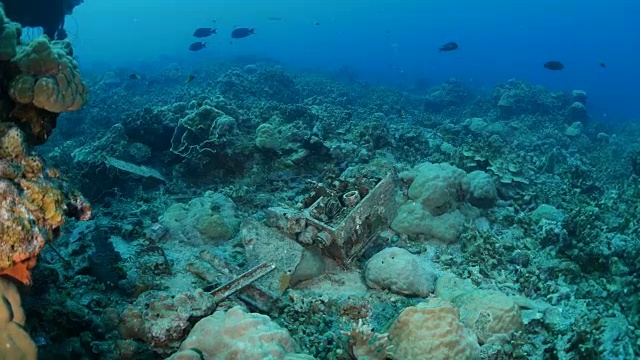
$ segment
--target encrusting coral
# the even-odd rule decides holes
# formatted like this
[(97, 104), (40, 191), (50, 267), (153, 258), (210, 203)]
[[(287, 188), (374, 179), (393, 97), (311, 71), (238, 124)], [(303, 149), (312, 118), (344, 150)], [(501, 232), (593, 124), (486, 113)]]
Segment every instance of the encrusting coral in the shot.
[(79, 194), (65, 189), (55, 170), (46, 168), (39, 157), (31, 154), (30, 147), (45, 142), (55, 126), (58, 113), (80, 109), (87, 101), (85, 86), (80, 78), (77, 65), (73, 59), (70, 43), (61, 41), (50, 42), (46, 37), (39, 38), (26, 45), (20, 42), (21, 29), (19, 25), (10, 21), (0, 7), (0, 63), (4, 81), (1, 85), (4, 96), (0, 99), (3, 105), (0, 115), (0, 275), (7, 275), (27, 285), (31, 282), (30, 269), (35, 265), (36, 257), (43, 246), (57, 237), (65, 215), (84, 220), (90, 218), (90, 206)]
[(28, 147), (21, 132), (17, 126), (9, 123), (0, 123), (0, 195), (0, 275), (8, 275), (25, 284), (31, 283), (30, 269), (35, 265), (36, 257), (44, 245), (56, 238), (65, 216), (73, 216), (81, 220), (87, 220), (90, 216), (90, 207), (84, 198), (72, 191), (66, 191), (57, 177), (57, 171), (45, 168), (42, 162), (37, 156), (28, 154)]

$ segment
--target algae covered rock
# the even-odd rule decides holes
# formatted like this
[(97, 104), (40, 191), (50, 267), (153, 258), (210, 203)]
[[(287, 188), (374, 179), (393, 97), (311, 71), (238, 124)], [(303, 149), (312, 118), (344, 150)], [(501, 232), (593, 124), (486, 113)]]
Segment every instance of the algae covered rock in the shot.
[(235, 205), (232, 200), (222, 195), (209, 191), (204, 194), (204, 196), (193, 199), (188, 204), (180, 203), (176, 203), (169, 207), (159, 219), (160, 223), (166, 227), (169, 231), (170, 237), (175, 240), (191, 244), (218, 243), (228, 240), (238, 231), (239, 225), (239, 221), (236, 216)]

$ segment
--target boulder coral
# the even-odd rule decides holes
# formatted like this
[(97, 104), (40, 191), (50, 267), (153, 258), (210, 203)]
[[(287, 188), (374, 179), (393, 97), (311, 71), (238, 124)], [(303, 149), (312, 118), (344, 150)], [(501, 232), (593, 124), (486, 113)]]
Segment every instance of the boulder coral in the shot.
[(12, 61), (22, 71), (11, 84), (9, 92), (14, 100), (23, 104), (33, 103), (36, 107), (55, 113), (78, 110), (87, 103), (86, 85), (81, 81), (78, 65), (72, 58), (73, 54), (68, 41), (55, 41), (51, 42), (45, 37), (40, 37), (31, 42), (28, 46), (21, 47)]
[(435, 240), (448, 244), (456, 243), (468, 219), (475, 217), (477, 212), (468, 202), (471, 185), (465, 171), (445, 163), (435, 164), (427, 162), (417, 166), (410, 172), (399, 175), (411, 184), (408, 190), (408, 199), (400, 208), (397, 216), (391, 224), (391, 228), (401, 233), (409, 235), (423, 235), (431, 240)]
[(201, 320), (196, 324), (187, 338), (182, 344), (178, 352), (169, 358), (170, 360), (185, 359), (199, 359), (222, 360), (242, 359), (247, 360), (271, 359), (310, 360), (314, 357), (298, 353), (299, 347), (287, 331), (271, 320), (268, 316), (256, 313), (250, 313), (237, 305), (229, 310), (218, 310), (213, 314)]
[(434, 297), (416, 305), (406, 308), (398, 317), (389, 330), (389, 339), (392, 346), (392, 359), (399, 360), (444, 360), (449, 359), (472, 360), (480, 359), (480, 348), (473, 333), (464, 327), (460, 320), (459, 311), (449, 302)]
[(18, 292), (16, 286), (9, 281), (5, 279), (0, 278), (0, 316), (0, 358), (5, 359), (21, 359), (28, 360), (37, 358), (37, 348), (35, 344), (23, 327), (25, 323), (25, 315), (21, 305), (21, 300)]
[(510, 336), (515, 332), (523, 329), (524, 325), (520, 309), (515, 300), (500, 291), (479, 289), (472, 285), (470, 281), (466, 281), (448, 274), (439, 278), (436, 284), (436, 296), (453, 303), (454, 306), (458, 307), (462, 315), (460, 320), (466, 327), (473, 330), (477, 337), (480, 344), (485, 344), (494, 336)]

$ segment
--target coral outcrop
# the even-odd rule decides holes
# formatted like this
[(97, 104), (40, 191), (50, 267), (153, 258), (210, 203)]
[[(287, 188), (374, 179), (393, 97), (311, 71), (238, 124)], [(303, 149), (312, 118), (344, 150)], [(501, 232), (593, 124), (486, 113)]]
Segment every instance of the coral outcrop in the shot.
[(418, 296), (425, 297), (434, 292), (435, 280), (436, 276), (429, 263), (417, 255), (412, 254), (408, 251), (404, 249), (396, 247), (391, 247), (383, 250), (372, 256), (366, 264), (365, 273), (365, 278), (368, 286), (372, 288), (387, 289), (395, 293), (411, 296)]
[(299, 348), (288, 332), (275, 323), (267, 316), (255, 313), (249, 313), (241, 307), (237, 306), (226, 311), (220, 310), (198, 322), (180, 348), (178, 352), (169, 358), (170, 360), (189, 359), (231, 360), (236, 359), (254, 360), (271, 359), (300, 360), (312, 360), (313, 357), (297, 353)]
[(57, 170), (45, 166), (43, 160), (32, 152), (31, 146), (43, 143), (50, 136), (59, 112), (77, 110), (86, 103), (86, 89), (79, 76), (77, 65), (73, 59), (70, 42), (51, 42), (44, 36), (26, 45), (20, 42), (21, 27), (6, 17), (4, 11), (0, 6), (0, 65), (3, 81), (0, 85), (2, 92), (0, 116), (0, 275), (9, 276), (25, 284), (31, 284), (31, 270), (42, 247), (59, 236), (66, 215), (85, 221), (91, 216), (90, 206), (82, 196), (70, 189)]
[(392, 359), (403, 360), (444, 360), (449, 359), (472, 360), (480, 359), (480, 349), (475, 337), (460, 321), (459, 311), (450, 303), (438, 298), (431, 298), (425, 302), (405, 309), (395, 321), (389, 330), (389, 339), (392, 346)]
[(46, 243), (54, 240), (59, 234), (65, 215), (72, 216), (86, 221), (91, 215), (90, 207), (81, 195), (65, 189), (56, 170), (45, 167), (41, 159), (30, 153), (22, 132), (17, 126), (9, 123), (0, 123), (0, 274), (8, 275), (26, 284), (31, 283), (30, 269), (35, 265), (37, 255)]
[(480, 344), (486, 344), (492, 336), (509, 335), (523, 328), (523, 323), (520, 309), (513, 299), (498, 291), (478, 289), (468, 281), (464, 281), (451, 275), (445, 275), (438, 279), (436, 286), (436, 296), (451, 302), (460, 309), (461, 317), (461, 322), (474, 331)]
[(51, 41), (45, 35), (25, 44), (20, 41), (21, 29), (19, 25), (10, 21), (2, 10), (0, 10), (0, 62), (3, 68), (4, 80), (2, 86), (5, 93), (9, 95), (8, 99), (2, 99), (4, 105), (0, 114), (0, 121), (10, 121), (18, 124), (25, 133), (29, 142), (36, 145), (46, 142), (55, 126), (59, 113), (78, 110), (87, 103), (87, 92), (86, 87), (80, 76), (78, 65), (73, 58), (73, 50), (69, 41)]
[[(412, 172), (401, 174), (411, 184), (408, 190), (408, 200), (400, 209), (398, 215), (391, 224), (392, 228), (399, 232), (411, 235), (420, 235), (449, 244), (457, 241), (468, 218), (474, 218), (476, 210), (468, 202), (471, 188), (471, 184), (465, 171), (445, 163), (436, 164), (428, 163), (419, 164)], [(487, 181), (478, 182), (473, 191), (478, 197), (495, 196), (495, 188), (486, 191), (481, 189), (480, 186), (493, 186), (491, 179)]]

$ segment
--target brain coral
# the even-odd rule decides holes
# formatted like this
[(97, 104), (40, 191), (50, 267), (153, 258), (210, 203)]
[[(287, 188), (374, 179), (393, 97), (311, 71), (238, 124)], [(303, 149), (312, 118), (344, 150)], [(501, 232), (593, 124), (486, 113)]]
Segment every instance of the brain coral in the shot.
[(298, 347), (288, 332), (282, 328), (265, 315), (247, 312), (242, 308), (237, 306), (227, 310), (218, 310), (213, 314), (201, 320), (196, 324), (187, 338), (182, 344), (178, 352), (170, 357), (169, 360), (199, 359), (218, 360), (261, 360), (265, 359), (312, 360), (313, 357), (297, 353)]
[(425, 302), (406, 308), (397, 318), (389, 330), (389, 339), (393, 347), (390, 351), (394, 360), (445, 360), (454, 359), (459, 360), (480, 359), (480, 350), (475, 336), (467, 331), (459, 319), (458, 310), (450, 303), (438, 298), (430, 298)]

